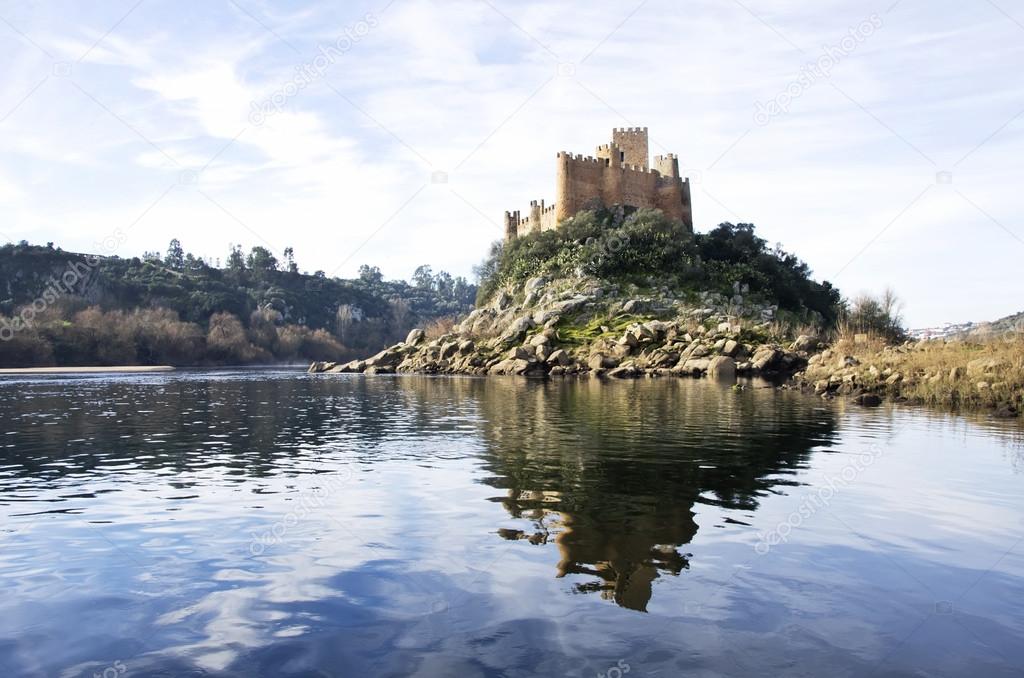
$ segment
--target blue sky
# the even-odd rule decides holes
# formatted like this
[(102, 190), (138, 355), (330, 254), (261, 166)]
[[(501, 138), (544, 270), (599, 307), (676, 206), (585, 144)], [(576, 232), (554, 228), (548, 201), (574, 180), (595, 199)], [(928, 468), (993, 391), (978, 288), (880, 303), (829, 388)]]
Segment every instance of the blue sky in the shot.
[[(618, 126), (649, 126), (653, 153), (676, 152), (692, 181), (696, 227), (704, 231), (724, 220), (754, 222), (762, 236), (795, 252), (848, 295), (893, 286), (904, 299), (910, 325), (990, 319), (1022, 310), (1024, 100), (1024, 5), (1010, 0), (853, 2), (780, 0), (524, 2), (493, 0), (314, 2), (120, 0), (90, 3), (0, 1), (0, 240), (54, 241), (66, 248), (130, 256), (164, 248), (173, 236), (198, 255), (224, 258), (230, 243), (295, 249), (300, 267), (349, 277), (363, 262), (380, 266), (387, 277), (407, 277), (421, 262), (467, 276), (500, 231), (504, 209), (525, 209), (530, 199), (552, 199), (556, 150), (590, 153)], [(118, 228), (126, 235), (113, 253), (99, 245)]]

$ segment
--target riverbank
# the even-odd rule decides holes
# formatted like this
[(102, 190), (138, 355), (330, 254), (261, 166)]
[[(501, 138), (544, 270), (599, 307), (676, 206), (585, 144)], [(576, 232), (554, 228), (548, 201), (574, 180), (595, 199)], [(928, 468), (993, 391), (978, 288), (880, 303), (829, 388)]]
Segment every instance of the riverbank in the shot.
[(851, 396), (866, 404), (875, 404), (884, 399), (905, 401), (949, 409), (969, 409), (990, 410), (1000, 416), (1016, 417), (1024, 407), (1024, 339), (1019, 333), (979, 340), (929, 341), (911, 342), (891, 347), (876, 339), (843, 339), (809, 359), (806, 369), (794, 375), (793, 385), (824, 397)]
[(688, 296), (669, 289), (640, 291), (634, 287), (620, 287), (593, 279), (549, 280), (534, 278), (514, 294), (502, 292), (445, 333), (433, 337), (416, 328), (405, 340), (363, 361), (312, 363), (309, 372), (382, 374), (399, 373), (624, 378), (653, 377), (712, 377), (725, 380), (756, 375), (779, 381), (783, 388), (796, 388), (828, 398), (848, 397), (863, 405), (877, 405), (884, 400), (913, 402), (942, 408), (990, 411), (1005, 417), (1017, 416), (1024, 404), (1024, 338), (1018, 333), (972, 340), (908, 342), (895, 347), (864, 335), (842, 336), (829, 342), (810, 333), (796, 336), (791, 326), (776, 320), (777, 308), (737, 292), (732, 297), (710, 291)]
[(0, 368), (0, 376), (82, 374), (129, 373), (145, 373), (168, 372), (176, 370), (171, 366), (86, 366), (84, 367), (45, 367), (23, 368)]

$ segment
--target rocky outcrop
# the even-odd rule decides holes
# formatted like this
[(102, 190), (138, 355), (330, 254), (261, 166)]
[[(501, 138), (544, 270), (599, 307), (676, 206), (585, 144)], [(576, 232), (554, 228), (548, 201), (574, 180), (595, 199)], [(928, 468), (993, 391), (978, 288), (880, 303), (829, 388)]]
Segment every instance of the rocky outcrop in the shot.
[(612, 379), (670, 376), (733, 379), (738, 375), (786, 375), (806, 364), (806, 356), (795, 347), (787, 350), (781, 337), (772, 336), (775, 306), (755, 303), (736, 294), (729, 297), (720, 294), (674, 295), (666, 287), (638, 295), (635, 289), (624, 289), (590, 278), (551, 281), (538, 276), (527, 281), (521, 290), (502, 290), (485, 306), (474, 310), (446, 335), (429, 338), (421, 329), (411, 331), (405, 340), (368, 359), (343, 363), (313, 363), (310, 372), (403, 373), (543, 376), (554, 377), (591, 375)]

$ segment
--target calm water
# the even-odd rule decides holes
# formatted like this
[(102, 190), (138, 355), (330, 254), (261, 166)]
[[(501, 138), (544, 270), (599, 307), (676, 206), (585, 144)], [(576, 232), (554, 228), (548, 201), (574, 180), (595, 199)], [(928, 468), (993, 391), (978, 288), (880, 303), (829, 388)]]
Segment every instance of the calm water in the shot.
[(699, 381), (560, 382), (300, 374), (292, 372), (212, 372), (0, 382), (0, 673), (4, 676), (636, 676), (1024, 676), (1024, 436), (1019, 424), (942, 416), (911, 409), (855, 409), (764, 388), (738, 392)]

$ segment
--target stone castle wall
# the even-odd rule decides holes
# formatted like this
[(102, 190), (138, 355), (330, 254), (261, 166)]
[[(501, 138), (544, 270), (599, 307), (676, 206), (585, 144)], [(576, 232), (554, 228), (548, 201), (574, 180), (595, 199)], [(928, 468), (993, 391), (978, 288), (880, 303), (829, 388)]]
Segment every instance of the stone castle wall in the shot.
[(597, 147), (597, 157), (557, 153), (556, 202), (549, 206), (537, 201), (531, 202), (530, 213), (525, 217), (518, 211), (505, 213), (506, 240), (535, 232), (557, 228), (558, 224), (582, 210), (603, 206), (622, 205), (631, 207), (661, 209), (669, 218), (681, 221), (693, 230), (689, 181), (680, 177), (678, 157), (674, 155), (656, 156), (653, 169), (648, 166), (648, 140), (646, 128), (625, 128), (613, 130), (613, 143)]

